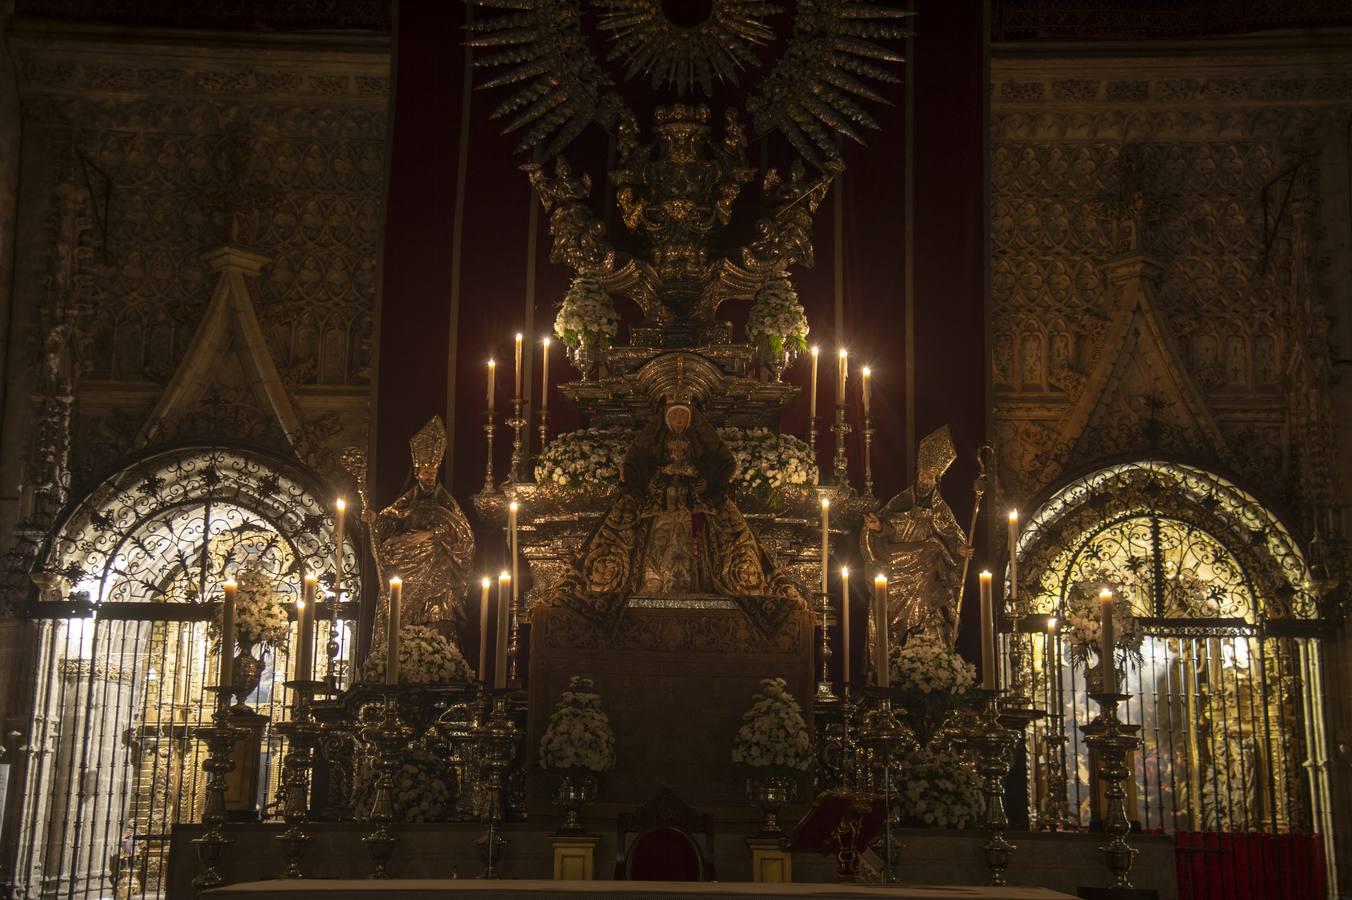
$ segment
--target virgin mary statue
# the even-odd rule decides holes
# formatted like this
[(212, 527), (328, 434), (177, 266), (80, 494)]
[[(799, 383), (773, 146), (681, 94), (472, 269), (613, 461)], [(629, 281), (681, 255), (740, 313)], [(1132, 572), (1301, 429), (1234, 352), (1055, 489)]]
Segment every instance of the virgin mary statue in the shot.
[(807, 608), (806, 590), (762, 548), (730, 495), (730, 483), (736, 469), (735, 460), (719, 435), (689, 400), (678, 396), (635, 437), (621, 470), (621, 493), (584, 544), (568, 574), (543, 599), (543, 603), (566, 606), (607, 627), (615, 627), (631, 596), (698, 597), (723, 596), (737, 601), (754, 624), (765, 633), (775, 633), (794, 609)]

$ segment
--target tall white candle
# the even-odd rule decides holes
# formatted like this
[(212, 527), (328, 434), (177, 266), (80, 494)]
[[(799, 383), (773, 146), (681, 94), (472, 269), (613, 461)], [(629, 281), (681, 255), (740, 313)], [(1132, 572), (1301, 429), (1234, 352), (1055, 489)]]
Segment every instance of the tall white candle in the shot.
[(295, 678), (300, 681), (313, 680), (313, 649), (315, 618), (315, 607), (317, 592), (317, 576), (313, 573), (308, 573), (304, 576), (302, 598), (297, 607), (297, 648)]
[(515, 362), (515, 392), (514, 396), (516, 400), (522, 400), (522, 348), (523, 336), (520, 332), (515, 335), (515, 346), (514, 350)]
[(337, 498), (336, 503), (334, 542), (335, 546), (334, 557), (334, 594), (333, 603), (341, 603), (342, 593), (341, 587), (342, 581), (344, 548), (345, 536), (345, 516), (346, 504), (344, 498)]
[(486, 401), (487, 409), (491, 411), (495, 408), (495, 392), (496, 370), (496, 360), (491, 358), (487, 362), (487, 381), (486, 388), (487, 394)]
[(818, 372), (820, 348), (814, 345), (811, 349), (810, 399), (810, 417), (815, 418), (817, 414), (818, 392)]
[(221, 646), (220, 671), (220, 684), (229, 687), (233, 682), (233, 657), (235, 649), (235, 628), (237, 583), (232, 579), (226, 581), (223, 586), (223, 597), (220, 648)]
[(982, 571), (979, 575), (981, 660), (982, 664), (982, 687), (987, 690), (995, 690), (997, 685), (996, 676), (995, 629), (992, 584), (992, 572)]
[(1011, 509), (1008, 515), (1008, 542), (1009, 576), (1009, 598), (1014, 601), (1018, 596), (1018, 571), (1017, 548), (1019, 525), (1019, 515), (1017, 509)]
[(865, 366), (862, 370), (862, 396), (863, 414), (868, 417), (871, 412), (871, 368)]
[(498, 593), (497, 628), (495, 646), (495, 673), (494, 686), (499, 690), (507, 688), (507, 634), (509, 625), (508, 608), (510, 600), (509, 591), (511, 577), (508, 572), (504, 571), (499, 574)]
[(510, 566), (510, 572), (512, 583), (512, 593), (513, 609), (519, 608), (519, 554), (518, 523), (519, 503), (514, 500), (509, 503), (509, 548), (511, 557)]
[(877, 687), (890, 688), (890, 670), (887, 602), (887, 577), (880, 573), (874, 578), (874, 606), (876, 653), (877, 664), (876, 669)]
[(1115, 625), (1113, 615), (1113, 604), (1114, 596), (1111, 590), (1104, 588), (1099, 593), (1101, 620), (1100, 649), (1100, 665), (1102, 692), (1111, 694), (1117, 692), (1115, 660)]
[(485, 576), (481, 582), (480, 635), (478, 666), (478, 675), (480, 683), (487, 683), (488, 673), (487, 663), (488, 659), (488, 647), (491, 579)]
[(850, 627), (850, 594), (849, 571), (847, 567), (842, 567), (841, 572), (842, 598), (841, 602), (842, 668), (842, 684), (849, 685), (851, 672), (850, 668), (851, 654)]
[(402, 579), (396, 576), (389, 580), (389, 592), (387, 634), (386, 685), (393, 686), (398, 684), (400, 672), (399, 660), (400, 640), (400, 608), (402, 589)]
[(549, 365), (550, 347), (551, 341), (549, 337), (545, 337), (542, 341), (542, 392), (539, 407), (540, 411), (544, 412), (548, 410), (549, 388)]
[(829, 537), (830, 499), (824, 496), (820, 500), (821, 516), (821, 543), (820, 550), (821, 580), (821, 593), (826, 594), (829, 589)]
[(844, 405), (846, 402), (846, 388), (848, 377), (848, 352), (844, 349), (840, 349), (838, 359), (837, 386), (837, 405)]

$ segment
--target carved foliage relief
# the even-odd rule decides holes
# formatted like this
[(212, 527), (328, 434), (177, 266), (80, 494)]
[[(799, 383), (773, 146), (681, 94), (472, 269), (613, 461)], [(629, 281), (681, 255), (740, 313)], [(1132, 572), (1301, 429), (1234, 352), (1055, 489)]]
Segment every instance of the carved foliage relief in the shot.
[[(1001, 481), (1010, 501), (1027, 503), (1066, 474), (1107, 460), (1153, 452), (1220, 466), (1273, 489), (1286, 504), (1301, 505), (1313, 487), (1292, 484), (1292, 415), (1306, 389), (1323, 389), (1312, 371), (1293, 384), (1291, 360), (1311, 340), (1324, 353), (1321, 334), (1310, 335), (1298, 308), (1310, 302), (1295, 286), (1313, 261), (1299, 236), (1300, 212), (1292, 204), (1317, 198), (1316, 167), (1307, 163), (1319, 151), (1321, 130), (1334, 127), (1352, 106), (1352, 77), (1306, 76), (1257, 80), (1216, 75), (1216, 63), (1199, 64), (1195, 77), (1159, 76), (1128, 81), (1094, 76), (1092, 65), (1079, 66), (1074, 79), (1038, 70), (1036, 63), (995, 61), (992, 114), (993, 373)], [(1123, 292), (1106, 277), (1106, 264), (1139, 253), (1160, 267), (1149, 301), (1162, 338), (1143, 340), (1139, 321), (1109, 347), (1114, 325), (1125, 314)], [(1208, 440), (1206, 427), (1178, 393), (1180, 379), (1201, 396), (1219, 434)], [(1074, 422), (1074, 411), (1102, 401), (1095, 415)], [(1113, 378), (1093, 380), (1099, 365), (1113, 365)], [(1187, 376), (1167, 378), (1159, 370), (1175, 367)], [(1096, 387), (1104, 396), (1085, 401), (1081, 394)]]

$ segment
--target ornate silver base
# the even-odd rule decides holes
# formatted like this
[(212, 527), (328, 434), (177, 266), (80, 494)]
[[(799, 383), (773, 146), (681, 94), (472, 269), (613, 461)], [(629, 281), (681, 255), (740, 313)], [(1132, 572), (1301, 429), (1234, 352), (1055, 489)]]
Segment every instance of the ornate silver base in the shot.
[(402, 753), (412, 736), (412, 729), (399, 722), (397, 696), (391, 691), (385, 698), (382, 719), (364, 728), (363, 737), (373, 748), (372, 766), (378, 773), (375, 783), (375, 794), (369, 819), (376, 827), (362, 839), (367, 845), (373, 865), (372, 879), (391, 878), (388, 867), (397, 840), (390, 828), (395, 818), (394, 791), (396, 775), (402, 764)]
[(976, 693), (980, 699), (980, 711), (966, 738), (968, 745), (976, 750), (978, 759), (976, 769), (983, 782), (982, 790), (985, 797), (985, 825), (990, 834), (988, 841), (982, 847), (989, 872), (988, 885), (1001, 886), (1008, 884), (1005, 874), (1010, 861), (1010, 855), (1018, 848), (1007, 840), (1008, 819), (1004, 804), (1005, 779), (1010, 769), (1012, 752), (1019, 739), (1019, 733), (1003, 724), (1000, 709), (1000, 691), (981, 688)]
[(1094, 692), (1089, 695), (1101, 708), (1100, 715), (1093, 721), (1082, 727), (1086, 742), (1097, 758), (1099, 779), (1103, 779), (1108, 806), (1104, 819), (1104, 829), (1111, 837), (1108, 844), (1100, 848), (1104, 852), (1111, 878), (1109, 890), (1128, 889), (1132, 887), (1129, 876), (1137, 851), (1127, 843), (1126, 836), (1131, 832), (1131, 823), (1126, 811), (1124, 782), (1131, 775), (1126, 763), (1129, 753), (1140, 746), (1139, 725), (1122, 723), (1117, 716), (1118, 705), (1130, 700), (1131, 694)]

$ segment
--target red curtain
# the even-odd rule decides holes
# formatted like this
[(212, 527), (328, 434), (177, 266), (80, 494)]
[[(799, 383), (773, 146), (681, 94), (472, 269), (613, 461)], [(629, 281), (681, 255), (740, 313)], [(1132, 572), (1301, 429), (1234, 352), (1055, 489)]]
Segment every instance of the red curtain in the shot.
[(1291, 900), (1319, 900), (1327, 895), (1326, 872), (1322, 838), (1319, 834), (1201, 833), (1180, 832), (1175, 835), (1179, 894), (1180, 900)]

